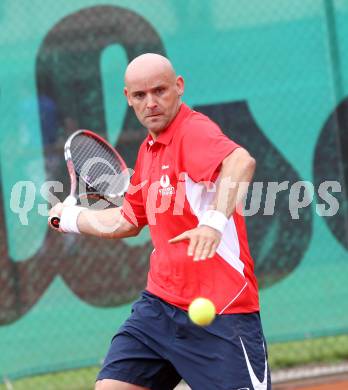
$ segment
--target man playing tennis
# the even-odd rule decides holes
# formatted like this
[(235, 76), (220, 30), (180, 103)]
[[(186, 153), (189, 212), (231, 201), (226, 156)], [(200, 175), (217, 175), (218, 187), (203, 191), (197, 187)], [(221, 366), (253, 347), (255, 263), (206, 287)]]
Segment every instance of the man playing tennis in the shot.
[[(242, 196), (239, 183), (251, 182), (255, 167), (255, 161), (246, 150), (227, 138), (215, 123), (205, 116), (192, 110), (180, 100), (184, 90), (183, 77), (177, 76), (168, 58), (149, 52), (136, 58), (126, 68), (124, 93), (141, 124), (147, 128), (149, 134), (140, 147), (129, 190), (122, 207), (103, 210), (89, 210), (74, 206), (56, 205), (49, 213), (61, 217), (61, 232), (66, 225), (73, 232), (111, 238), (120, 238), (137, 235), (145, 225), (149, 226), (154, 249), (151, 255), (146, 289), (132, 308), (132, 313), (114, 337), (96, 383), (96, 390), (137, 390), (141, 389), (164, 390), (173, 389), (183, 378), (193, 390), (212, 390), (216, 389), (237, 390), (270, 390), (271, 386), (266, 349), (259, 313), (258, 294), (253, 262), (249, 252), (244, 217), (236, 211)], [(193, 324), (186, 314), (191, 301), (198, 296), (206, 297), (214, 303), (219, 314), (211, 325), (203, 328)]]

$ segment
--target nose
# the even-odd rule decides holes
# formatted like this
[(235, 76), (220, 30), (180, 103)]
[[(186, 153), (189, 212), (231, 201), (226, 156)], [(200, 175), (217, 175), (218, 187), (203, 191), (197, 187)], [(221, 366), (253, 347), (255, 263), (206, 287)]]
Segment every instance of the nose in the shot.
[(149, 94), (147, 98), (147, 108), (152, 110), (157, 107), (157, 103), (153, 95), (151, 94)]

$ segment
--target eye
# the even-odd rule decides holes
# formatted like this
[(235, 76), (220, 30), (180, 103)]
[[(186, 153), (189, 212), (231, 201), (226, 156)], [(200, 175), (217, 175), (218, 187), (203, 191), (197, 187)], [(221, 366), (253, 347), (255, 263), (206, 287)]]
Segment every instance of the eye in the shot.
[(133, 94), (133, 97), (137, 99), (143, 99), (145, 95), (145, 93), (143, 92), (137, 92)]
[(155, 94), (158, 95), (162, 95), (166, 90), (166, 88), (164, 87), (159, 87), (155, 89)]

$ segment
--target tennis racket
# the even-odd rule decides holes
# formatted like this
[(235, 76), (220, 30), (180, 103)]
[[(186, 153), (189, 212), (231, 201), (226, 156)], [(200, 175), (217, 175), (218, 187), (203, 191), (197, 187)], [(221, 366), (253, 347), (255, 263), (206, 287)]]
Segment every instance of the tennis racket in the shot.
[[(72, 206), (77, 204), (78, 199), (91, 197), (95, 199), (105, 199), (113, 203), (124, 195), (130, 183), (130, 176), (126, 164), (119, 154), (107, 141), (97, 134), (89, 130), (76, 130), (67, 140), (64, 147), (64, 154), (70, 179), (70, 194), (63, 202), (64, 205)], [(60, 219), (57, 215), (50, 218), (50, 223), (54, 228), (58, 229), (60, 224)]]

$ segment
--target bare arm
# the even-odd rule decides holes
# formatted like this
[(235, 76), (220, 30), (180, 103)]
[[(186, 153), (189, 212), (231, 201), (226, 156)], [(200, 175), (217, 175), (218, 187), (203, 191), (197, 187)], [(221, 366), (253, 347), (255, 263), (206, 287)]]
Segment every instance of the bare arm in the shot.
[(115, 208), (101, 210), (86, 210), (80, 213), (78, 220), (78, 225), (80, 232), (89, 235), (97, 236), (105, 238), (121, 238), (138, 235), (143, 226), (139, 227), (135, 226), (122, 216), (121, 211), (121, 207)]
[[(251, 180), (255, 170), (256, 162), (245, 149), (239, 148), (235, 150), (223, 160), (220, 176), (220, 179), (213, 202), (209, 209), (219, 211), (227, 217), (231, 216), (236, 207), (246, 194), (247, 185)], [(193, 256), (193, 260), (202, 260), (213, 257), (220, 242), (222, 236), (219, 231), (209, 226), (201, 225), (194, 229), (187, 231), (168, 241), (174, 243), (184, 240), (189, 240), (188, 252), (188, 256)]]
[[(143, 226), (138, 227), (128, 222), (121, 214), (121, 207), (113, 208), (102, 210), (85, 209), (78, 215), (77, 224), (79, 231), (83, 234), (112, 239), (115, 238), (122, 238), (132, 236), (136, 236), (141, 230)], [(50, 210), (50, 216), (55, 216), (61, 217), (64, 206), (62, 203), (59, 203)], [(59, 232), (63, 232), (60, 228)]]
[(246, 193), (247, 188), (247, 184), (249, 184), (253, 177), (256, 165), (256, 162), (244, 148), (238, 148), (225, 158), (222, 163), (220, 178), (221, 178), (211, 209), (219, 211), (226, 215), (226, 217), (230, 217), (234, 211), (236, 207), (242, 200)]

